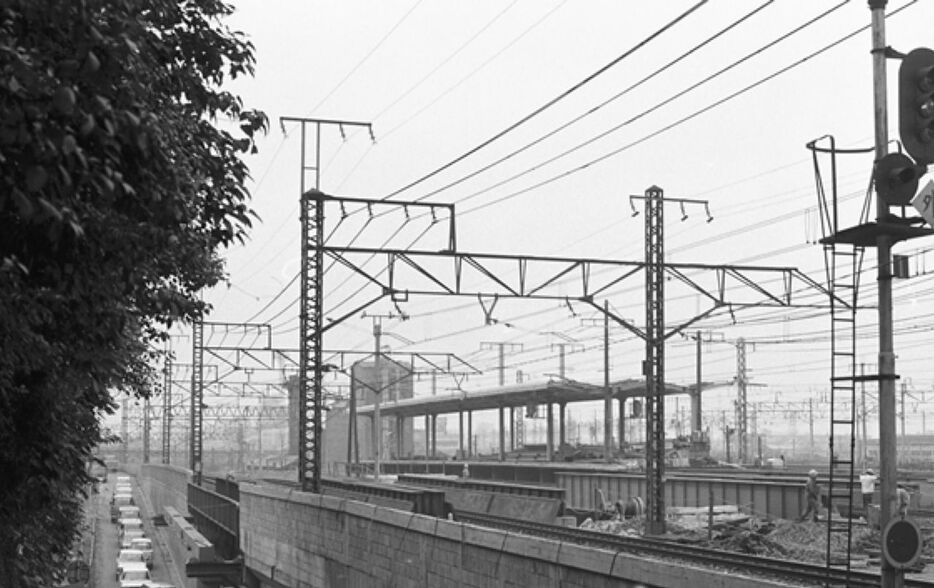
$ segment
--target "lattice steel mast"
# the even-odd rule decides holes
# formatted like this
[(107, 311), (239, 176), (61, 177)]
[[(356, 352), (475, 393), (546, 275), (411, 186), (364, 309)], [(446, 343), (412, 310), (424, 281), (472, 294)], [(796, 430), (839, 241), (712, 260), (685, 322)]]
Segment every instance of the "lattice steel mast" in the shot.
[[(318, 492), (321, 478), (322, 387), (323, 283), (324, 210), (320, 185), (321, 125), (337, 125), (342, 135), (345, 126), (366, 127), (373, 138), (371, 123), (357, 121), (288, 117), (280, 117), (280, 124), (287, 122), (299, 122), (301, 129), (301, 154), (300, 199), (302, 244), (301, 261), (300, 330), (299, 400), (300, 404), (299, 483), (304, 491)], [(315, 130), (315, 162), (313, 166), (306, 165), (307, 125), (313, 125)], [(306, 192), (306, 174), (310, 170), (314, 175), (314, 189)]]

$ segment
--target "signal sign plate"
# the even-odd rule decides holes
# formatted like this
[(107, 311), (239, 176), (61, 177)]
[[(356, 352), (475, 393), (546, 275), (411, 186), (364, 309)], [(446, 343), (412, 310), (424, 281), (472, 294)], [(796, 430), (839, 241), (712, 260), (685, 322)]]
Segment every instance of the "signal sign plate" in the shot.
[(934, 180), (929, 180), (922, 190), (920, 190), (911, 203), (918, 211), (928, 224), (934, 226)]

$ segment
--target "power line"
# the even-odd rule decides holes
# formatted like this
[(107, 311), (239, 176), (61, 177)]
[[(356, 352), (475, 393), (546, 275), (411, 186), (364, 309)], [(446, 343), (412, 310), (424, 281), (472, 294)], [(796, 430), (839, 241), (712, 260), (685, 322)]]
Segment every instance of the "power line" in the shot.
[(370, 51), (342, 78), (340, 82), (311, 109), (310, 113), (316, 113), (321, 106), (369, 59), (392, 35), (408, 18), (412, 13), (422, 2), (422, 0), (417, 0), (390, 29)]
[(658, 37), (705, 4), (708, 0), (701, 0), (686, 11), (647, 37), (631, 48), (553, 99), (473, 148), (438, 168), (383, 197), (383, 199), (387, 200), (433, 177), (468, 157), (476, 153), (546, 110), (596, 78)]

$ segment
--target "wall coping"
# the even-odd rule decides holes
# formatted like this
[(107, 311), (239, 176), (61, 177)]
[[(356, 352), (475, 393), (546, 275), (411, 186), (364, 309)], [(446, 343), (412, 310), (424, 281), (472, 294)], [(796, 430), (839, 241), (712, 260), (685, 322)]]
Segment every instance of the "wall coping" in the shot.
[[(698, 585), (727, 588), (775, 588), (786, 585), (774, 581), (736, 576), (727, 576), (712, 569), (660, 560), (648, 560), (640, 556), (545, 538), (536, 537), (413, 513), (339, 497), (314, 494), (298, 490), (255, 484), (240, 484), (241, 509), (244, 495), (308, 505), (374, 521), (408, 531), (412, 530), (446, 540), (458, 540), (464, 544), (498, 551), (589, 572), (601, 573), (607, 577), (650, 583), (663, 577), (674, 585), (692, 588)], [(245, 519), (241, 510), (241, 526)]]

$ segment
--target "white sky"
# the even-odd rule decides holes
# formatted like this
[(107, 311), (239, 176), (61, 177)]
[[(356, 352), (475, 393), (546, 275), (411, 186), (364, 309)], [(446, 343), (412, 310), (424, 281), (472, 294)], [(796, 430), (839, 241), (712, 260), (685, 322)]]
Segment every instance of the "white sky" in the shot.
[[(371, 121), (376, 143), (361, 129), (325, 126), (321, 136), (321, 190), (332, 194), (380, 199), (456, 158), (526, 116), (626, 52), (645, 44), (566, 98), (487, 147), (393, 199), (456, 203), (458, 248), (463, 251), (643, 261), (644, 216), (631, 217), (629, 197), (658, 184), (669, 198), (707, 199), (715, 221), (707, 224), (702, 207), (688, 205), (684, 223), (677, 204), (666, 205), (665, 244), (668, 262), (794, 266), (820, 282), (825, 280), (813, 167), (805, 142), (830, 133), (842, 147), (872, 147), (873, 133), (871, 42), (868, 29), (824, 52), (808, 57), (871, 22), (866, 1), (709, 1), (649, 42), (649, 37), (694, 5), (693, 1), (646, 2), (541, 0), (445, 2), (435, 0), (373, 1), (240, 0), (229, 27), (245, 32), (255, 46), (257, 76), (230, 84), (247, 106), (266, 110), (272, 126), (251, 163), (253, 206), (261, 218), (246, 245), (227, 251), (230, 282), (204, 294), (214, 307), (211, 321), (271, 323), (276, 347), (298, 347), (298, 281), (285, 288), (300, 270), (299, 196), (301, 139), (297, 124), (278, 127), (281, 115)], [(501, 341), (523, 345), (507, 354), (507, 382), (515, 382), (517, 368), (536, 381), (559, 371), (554, 343), (575, 340), (577, 352), (567, 356), (568, 377), (602, 383), (602, 327), (581, 324), (600, 315), (572, 300), (572, 310), (555, 302), (500, 299), (493, 315), (504, 324), (486, 326), (476, 297), (412, 298), (398, 306), (412, 318), (384, 322), (385, 342), (395, 351), (450, 351), (486, 372), (465, 382), (464, 389), (493, 386), (497, 380), (497, 352), (480, 344)], [(731, 341), (741, 337), (758, 343), (747, 348), (750, 402), (779, 401), (789, 408), (826, 394), (829, 382), (829, 316), (809, 310), (752, 309), (736, 313), (736, 325), (725, 311), (692, 327)], [(930, 400), (934, 374), (927, 356), (933, 298), (930, 277), (921, 275), (894, 284), (897, 368), (909, 390), (908, 426), (921, 430), (922, 390)], [(917, 2), (887, 20), (887, 44), (903, 52), (930, 43), (933, 2)], [(871, 172), (871, 155), (841, 157), (837, 169), (844, 227), (855, 224)], [(330, 244), (381, 246), (404, 222), (400, 211), (370, 221), (357, 241), (352, 241), (367, 217), (359, 211), (334, 231)], [(355, 308), (372, 292), (338, 265), (325, 274), (325, 317), (337, 317)], [(625, 91), (764, 4), (759, 12), (647, 81), (519, 155), (465, 180), (469, 175)], [(639, 376), (645, 344), (614, 326), (611, 364), (613, 380)], [(371, 320), (355, 317), (326, 332), (325, 348), (372, 349)], [(622, 315), (644, 327), (643, 280), (637, 274), (612, 291), (609, 302)], [(704, 380), (730, 381), (736, 374), (736, 347), (716, 342), (704, 346)], [(695, 344), (675, 336), (667, 348), (667, 381), (693, 384)], [(445, 246), (443, 224), (414, 241), (428, 225), (416, 217), (387, 246), (437, 251)], [(669, 281), (669, 328), (704, 308), (700, 299)], [(859, 361), (874, 365), (877, 347), (875, 309), (860, 312)], [(888, 60), (889, 136), (897, 139), (897, 60)], [(876, 303), (875, 251), (869, 250), (864, 264), (860, 304)], [(729, 411), (735, 386), (709, 392), (706, 408)], [(894, 252), (913, 254), (931, 245), (930, 238), (897, 245)], [(398, 313), (387, 298), (367, 309), (367, 313)], [(619, 125), (617, 129), (563, 157), (562, 153)], [(913, 259), (911, 271), (925, 273), (925, 255)], [(191, 345), (187, 338), (179, 342), (180, 362)], [(329, 208), (329, 230), (335, 226), (337, 208)], [(804, 25), (804, 29), (769, 47), (764, 47)], [(364, 267), (375, 274), (383, 268), (374, 261)], [(893, 1), (889, 13), (911, 2)], [(310, 166), (315, 143), (308, 141)], [(416, 390), (427, 393), (427, 379)]]

